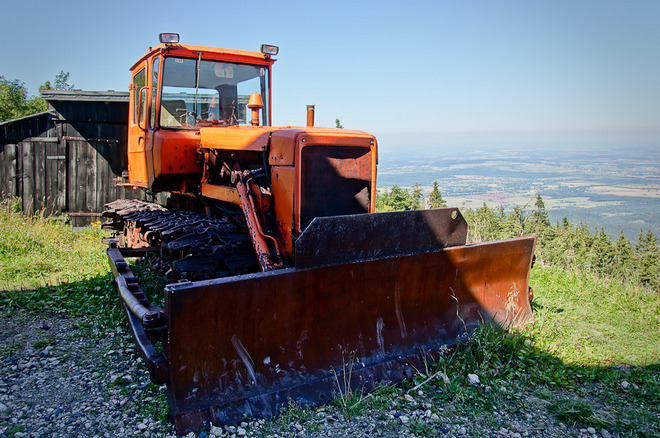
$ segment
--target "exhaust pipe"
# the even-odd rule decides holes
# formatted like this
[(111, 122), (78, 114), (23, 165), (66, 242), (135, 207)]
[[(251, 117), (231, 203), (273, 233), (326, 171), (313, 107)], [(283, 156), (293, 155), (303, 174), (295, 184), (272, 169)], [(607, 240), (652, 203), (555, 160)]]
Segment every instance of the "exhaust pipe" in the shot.
[(316, 105), (307, 105), (307, 126), (314, 126), (315, 106)]

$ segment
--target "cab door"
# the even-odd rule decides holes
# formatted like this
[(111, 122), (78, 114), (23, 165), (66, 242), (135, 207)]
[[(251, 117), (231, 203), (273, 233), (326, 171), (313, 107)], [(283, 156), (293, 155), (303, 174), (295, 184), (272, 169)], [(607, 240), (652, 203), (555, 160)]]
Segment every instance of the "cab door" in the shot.
[(128, 140), (128, 164), (129, 182), (134, 185), (141, 187), (148, 187), (149, 182), (147, 164), (147, 138), (149, 131), (147, 116), (147, 105), (150, 93), (146, 83), (148, 62), (146, 60), (133, 69), (130, 90)]
[(149, 83), (149, 98), (148, 111), (149, 115), (148, 120), (149, 125), (146, 134), (147, 134), (145, 155), (148, 186), (152, 187), (155, 179), (154, 160), (154, 140), (156, 136), (156, 132), (158, 127), (160, 84), (160, 56), (154, 56), (151, 62), (150, 75), (151, 79)]

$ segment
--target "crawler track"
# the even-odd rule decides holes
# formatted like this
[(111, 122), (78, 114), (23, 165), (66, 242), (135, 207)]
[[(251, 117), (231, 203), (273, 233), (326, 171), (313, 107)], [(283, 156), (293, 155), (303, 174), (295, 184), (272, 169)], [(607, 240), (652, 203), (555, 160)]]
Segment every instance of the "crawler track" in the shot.
[(121, 199), (108, 204), (102, 216), (111, 219), (103, 228), (115, 231), (114, 239), (120, 248), (132, 249), (149, 254), (154, 267), (163, 272), (166, 282), (178, 281), (182, 279), (197, 280), (216, 278), (259, 271), (247, 230), (243, 227), (232, 222), (227, 218), (213, 219), (194, 212), (186, 211), (171, 211), (159, 205), (136, 200), (127, 200)]

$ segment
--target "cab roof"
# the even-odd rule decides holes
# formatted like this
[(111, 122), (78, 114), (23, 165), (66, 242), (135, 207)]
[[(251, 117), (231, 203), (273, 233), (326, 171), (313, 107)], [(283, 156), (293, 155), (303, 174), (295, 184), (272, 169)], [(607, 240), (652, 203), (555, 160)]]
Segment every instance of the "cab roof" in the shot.
[(150, 49), (129, 69), (132, 71), (145, 60), (159, 53), (162, 53), (171, 56), (178, 56), (196, 58), (202, 53), (202, 59), (213, 59), (223, 61), (266, 65), (271, 66), (276, 60), (265, 54), (258, 52), (247, 51), (214, 47), (179, 44), (160, 44)]

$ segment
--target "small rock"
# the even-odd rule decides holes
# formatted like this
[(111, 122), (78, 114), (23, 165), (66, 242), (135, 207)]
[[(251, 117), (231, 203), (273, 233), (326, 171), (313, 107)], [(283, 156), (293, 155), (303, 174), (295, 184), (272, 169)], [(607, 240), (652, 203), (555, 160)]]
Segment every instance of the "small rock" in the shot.
[(517, 432), (514, 433), (510, 436), (513, 438), (521, 438), (521, 434)]
[(474, 374), (468, 374), (468, 380), (470, 384), (475, 385), (480, 383), (480, 379), (479, 379), (478, 375)]
[(621, 384), (621, 385), (624, 389), (628, 389), (626, 388), (630, 387), (630, 383), (626, 381), (622, 381)]
[(588, 427), (587, 430), (588, 433), (592, 435), (596, 434), (596, 429), (592, 427)]
[(457, 434), (460, 435), (466, 435), (467, 433), (467, 432), (466, 428), (462, 427), (458, 429)]
[(612, 436), (609, 432), (609, 431), (605, 429), (601, 429), (601, 434), (603, 438), (611, 438)]
[(439, 420), (439, 416), (437, 414), (433, 413), (430, 418), (434, 421), (438, 421)]
[(404, 415), (403, 415), (399, 417), (400, 421), (404, 424), (407, 424), (409, 421), (409, 417)]
[(415, 401), (414, 400), (414, 398), (408, 394), (405, 394), (404, 398), (408, 401), (411, 402)]
[(240, 427), (237, 430), (237, 435), (240, 436), (245, 436), (247, 435), (247, 431), (244, 428)]
[(223, 434), (223, 430), (220, 428), (216, 426), (212, 426), (210, 429), (210, 434), (213, 436), (220, 436)]
[(145, 431), (143, 430), (147, 429), (147, 425), (146, 425), (143, 423), (138, 423), (137, 425), (137, 429), (140, 431)]
[(8, 411), (9, 410), (7, 406), (5, 404), (1, 403), (0, 404), (0, 413), (3, 413)]

